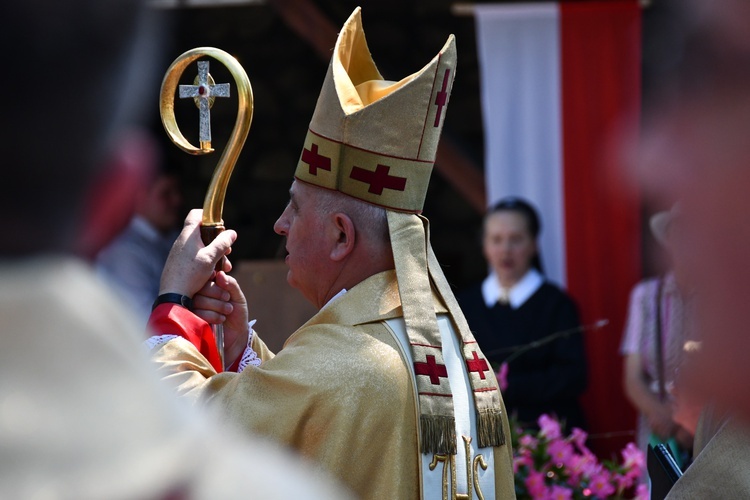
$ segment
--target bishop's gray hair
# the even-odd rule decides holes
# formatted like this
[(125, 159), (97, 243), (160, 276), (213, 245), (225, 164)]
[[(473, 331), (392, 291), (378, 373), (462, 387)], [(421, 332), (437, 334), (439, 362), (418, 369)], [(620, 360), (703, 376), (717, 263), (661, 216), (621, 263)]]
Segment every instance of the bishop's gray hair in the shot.
[(317, 204), (317, 210), (322, 214), (340, 212), (344, 213), (351, 218), (356, 229), (366, 235), (371, 241), (383, 244), (390, 244), (390, 238), (386, 210), (382, 207), (370, 204), (337, 191), (321, 189)]

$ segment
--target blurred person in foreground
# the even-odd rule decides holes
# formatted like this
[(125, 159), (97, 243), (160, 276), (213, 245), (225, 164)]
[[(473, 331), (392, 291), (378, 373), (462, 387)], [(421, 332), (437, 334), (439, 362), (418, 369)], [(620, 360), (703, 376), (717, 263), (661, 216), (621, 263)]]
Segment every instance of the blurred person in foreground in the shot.
[[(694, 307), (696, 334), (702, 346), (681, 371), (685, 387), (692, 388), (701, 397), (714, 401), (712, 414), (721, 416), (718, 422), (704, 414), (696, 435), (696, 456), (693, 463), (671, 491), (668, 498), (750, 498), (750, 388), (750, 356), (747, 349), (748, 329), (750, 325), (750, 266), (746, 263), (750, 252), (750, 195), (750, 143), (747, 139), (750, 122), (750, 4), (745, 0), (673, 0), (655, 3), (653, 16), (662, 15), (653, 30), (658, 44), (654, 52), (662, 56), (654, 64), (652, 77), (657, 89), (645, 118), (639, 157), (647, 187), (665, 202), (679, 200), (682, 226), (681, 241), (689, 283), (695, 294)], [(701, 430), (711, 427), (706, 435)]]
[(528, 201), (515, 197), (509, 197), (501, 200), (487, 211), (483, 225), (483, 252), (491, 270), (483, 282), (468, 289), (458, 296), (471, 330), (490, 361), (500, 369), (507, 362), (507, 387), (503, 393), (507, 407), (524, 427), (535, 425), (541, 414), (553, 414), (566, 423), (567, 429), (586, 428), (584, 416), (578, 399), (585, 389), (587, 381), (587, 363), (583, 335), (579, 331), (523, 352), (523, 349), (552, 335), (580, 327), (577, 305), (565, 292), (544, 277), (538, 243), (541, 221), (536, 209)]
[(671, 210), (654, 214), (649, 221), (651, 232), (669, 259), (669, 270), (661, 276), (646, 279), (638, 283), (632, 290), (628, 310), (628, 317), (622, 342), (621, 352), (624, 358), (623, 382), (626, 395), (635, 408), (639, 411), (637, 442), (645, 454), (648, 444), (666, 443), (675, 455), (678, 465), (685, 466), (689, 458), (695, 430), (694, 426), (684, 427), (675, 420), (676, 398), (678, 392), (684, 394), (684, 390), (677, 390), (675, 384), (683, 358), (684, 346), (690, 338), (689, 293), (684, 282), (686, 272), (678, 257), (682, 250), (678, 248), (679, 214), (678, 206), (674, 206)]
[(100, 274), (120, 292), (127, 303), (131, 305), (135, 313), (145, 327), (151, 311), (152, 300), (158, 293), (162, 271), (171, 247), (179, 233), (179, 225), (184, 215), (182, 211), (182, 194), (178, 172), (159, 167), (137, 192), (134, 201), (134, 213), (127, 227), (110, 243), (96, 255), (96, 267)]
[[(329, 470), (362, 498), (448, 498), (470, 497), (515, 498), (508, 421), (495, 375), (470, 332), (430, 246), (427, 220), (420, 217), (457, 64), (454, 36), (424, 68), (398, 82), (384, 80), (373, 62), (364, 35), (360, 10), (355, 8), (339, 34), (290, 190), (290, 201), (273, 228), (286, 238), (288, 281), (321, 310), (288, 338), (283, 349), (274, 356), (248, 324), (248, 307), (236, 281), (221, 271), (214, 277), (213, 266), (229, 249), (237, 234), (227, 230), (205, 247), (199, 234), (200, 210), (191, 212), (164, 268), (160, 295), (150, 320), (156, 333), (153, 355), (165, 376), (182, 393), (220, 407), (230, 421), (285, 444)], [(195, 314), (224, 325), (227, 372), (223, 370), (210, 327)]]
[(88, 260), (129, 220), (134, 194), (155, 162), (149, 137), (130, 128), (138, 123), (147, 85), (158, 84), (155, 72), (156, 27), (137, 1), (72, 0), (67, 2), (11, 2), (4, 5), (0, 37), (5, 54), (3, 61), (15, 74), (2, 84), (9, 97), (4, 105), (6, 147), (3, 174), (4, 191), (0, 201), (5, 234), (0, 250), (0, 317), (2, 321), (0, 360), (0, 498), (81, 500), (118, 499), (330, 498), (339, 494), (295, 460), (263, 441), (240, 441), (232, 431), (220, 432), (215, 421), (183, 404), (161, 385), (136, 338), (142, 330), (95, 273)]

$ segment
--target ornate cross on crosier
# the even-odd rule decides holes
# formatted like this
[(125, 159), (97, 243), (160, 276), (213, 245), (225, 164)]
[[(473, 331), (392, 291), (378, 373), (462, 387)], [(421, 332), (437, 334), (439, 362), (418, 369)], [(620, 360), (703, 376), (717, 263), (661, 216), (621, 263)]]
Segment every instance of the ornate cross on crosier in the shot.
[(179, 98), (193, 98), (200, 110), (200, 118), (199, 137), (201, 150), (211, 150), (211, 141), (210, 110), (216, 97), (230, 97), (230, 83), (218, 84), (214, 84), (213, 79), (209, 73), (209, 61), (197, 61), (198, 69), (198, 76), (194, 82), (194, 85), (179, 85)]
[[(185, 52), (172, 62), (163, 78), (160, 95), (160, 115), (166, 132), (174, 144), (187, 153), (195, 155), (202, 155), (211, 153), (210, 109), (216, 97), (229, 97), (230, 84), (215, 85), (209, 71), (209, 61), (199, 61), (200, 58), (211, 57), (225, 66), (234, 79), (237, 93), (237, 114), (234, 127), (216, 166), (204, 200), (200, 232), (203, 243), (207, 245), (224, 230), (223, 208), (228, 182), (248, 134), (253, 114), (254, 102), (251, 85), (244, 69), (237, 59), (224, 51), (213, 47), (199, 47)], [(176, 93), (181, 98), (193, 98), (200, 111), (200, 146), (198, 149), (186, 139), (180, 130), (175, 117), (174, 104)], [(209, 354), (211, 365), (218, 371), (225, 369), (223, 354), (223, 325), (212, 325), (216, 350), (216, 356)], [(198, 76), (194, 81), (194, 85), (178, 85), (184, 70), (194, 62), (198, 63)], [(223, 260), (217, 264), (217, 269), (223, 269)]]

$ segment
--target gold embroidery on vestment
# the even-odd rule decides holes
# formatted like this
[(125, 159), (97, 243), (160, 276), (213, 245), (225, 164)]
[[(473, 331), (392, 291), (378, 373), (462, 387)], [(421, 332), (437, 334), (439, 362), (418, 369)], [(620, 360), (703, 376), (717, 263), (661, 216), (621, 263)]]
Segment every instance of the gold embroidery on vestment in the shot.
[(472, 479), (471, 456), (471, 448), (470, 446), (472, 439), (470, 436), (465, 436), (461, 435), (464, 442), (465, 454), (466, 465), (467, 483), (468, 493), (454, 496), (458, 500), (472, 500)]
[[(465, 448), (468, 493), (457, 493), (457, 473), (455, 461), (455, 455), (435, 454), (429, 466), (430, 471), (434, 471), (439, 463), (443, 462), (442, 481), (442, 500), (471, 500), (473, 497), (473, 488), (475, 488), (479, 500), (484, 500), (484, 496), (480, 487), (478, 472), (478, 468), (482, 467), (483, 470), (487, 470), (488, 465), (483, 455), (477, 454), (472, 461), (470, 444), (472, 440), (472, 437), (462, 436)], [(448, 494), (449, 470), (450, 468), (450, 497)]]
[(478, 472), (478, 467), (482, 467), (483, 470), (487, 470), (488, 465), (484, 458), (480, 453), (474, 458), (473, 465), (474, 484), (477, 491), (477, 496), (479, 500), (484, 500), (484, 496), (480, 488)]
[(432, 472), (437, 466), (438, 462), (443, 462), (442, 485), (442, 500), (448, 500), (448, 469), (445, 465), (446, 462), (449, 462), (454, 470), (455, 475), (455, 470), (452, 458), (447, 455), (443, 454), (435, 454), (432, 461), (429, 465), (429, 468)]

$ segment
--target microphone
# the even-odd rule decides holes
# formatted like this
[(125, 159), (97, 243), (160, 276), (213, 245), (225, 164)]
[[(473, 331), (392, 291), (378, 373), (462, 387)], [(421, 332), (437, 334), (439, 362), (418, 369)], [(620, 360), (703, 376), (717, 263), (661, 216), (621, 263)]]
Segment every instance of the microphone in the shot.
[(511, 353), (502, 363), (509, 363), (524, 353), (547, 344), (559, 338), (564, 338), (573, 334), (582, 333), (588, 331), (596, 331), (608, 325), (609, 319), (600, 319), (592, 323), (556, 332), (539, 339), (526, 344), (518, 345), (494, 350), (489, 352), (485, 352), (486, 357), (492, 356), (504, 353)]

